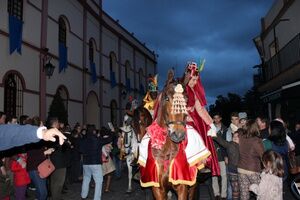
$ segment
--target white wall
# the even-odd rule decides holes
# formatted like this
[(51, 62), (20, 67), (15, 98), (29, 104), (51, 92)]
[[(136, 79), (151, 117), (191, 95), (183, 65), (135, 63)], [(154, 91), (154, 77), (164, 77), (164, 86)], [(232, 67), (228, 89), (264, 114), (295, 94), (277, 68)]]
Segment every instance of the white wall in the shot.
[(30, 117), (35, 116), (39, 116), (39, 97), (38, 95), (24, 92), (23, 95), (23, 114), (30, 116)]

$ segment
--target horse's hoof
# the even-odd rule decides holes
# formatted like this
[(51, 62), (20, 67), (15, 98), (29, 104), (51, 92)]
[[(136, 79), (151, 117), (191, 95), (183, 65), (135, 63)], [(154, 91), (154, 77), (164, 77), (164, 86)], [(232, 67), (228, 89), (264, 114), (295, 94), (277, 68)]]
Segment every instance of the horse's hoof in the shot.
[(132, 193), (132, 189), (128, 189), (126, 192), (128, 195), (128, 193)]

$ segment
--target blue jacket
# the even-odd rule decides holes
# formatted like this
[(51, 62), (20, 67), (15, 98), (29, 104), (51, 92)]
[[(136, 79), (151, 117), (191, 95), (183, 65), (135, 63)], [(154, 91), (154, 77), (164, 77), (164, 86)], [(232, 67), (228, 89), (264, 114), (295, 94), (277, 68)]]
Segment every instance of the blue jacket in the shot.
[(34, 143), (39, 141), (40, 140), (37, 136), (37, 132), (38, 126), (26, 125), (6, 124), (8, 125), (0, 125), (0, 151), (23, 145), (29, 143)]

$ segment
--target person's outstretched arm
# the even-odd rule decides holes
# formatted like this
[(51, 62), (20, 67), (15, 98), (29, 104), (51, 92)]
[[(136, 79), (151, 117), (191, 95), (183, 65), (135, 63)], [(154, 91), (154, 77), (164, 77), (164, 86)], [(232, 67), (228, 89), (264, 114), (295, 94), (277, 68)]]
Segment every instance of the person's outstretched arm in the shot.
[(25, 144), (38, 142), (41, 138), (42, 139), (46, 141), (56, 141), (55, 136), (58, 136), (60, 145), (61, 144), (63, 144), (65, 137), (61, 132), (56, 129), (51, 129), (47, 130), (46, 127), (40, 127), (29, 125), (22, 125), (11, 124), (7, 125), (0, 125), (0, 151), (23, 145)]

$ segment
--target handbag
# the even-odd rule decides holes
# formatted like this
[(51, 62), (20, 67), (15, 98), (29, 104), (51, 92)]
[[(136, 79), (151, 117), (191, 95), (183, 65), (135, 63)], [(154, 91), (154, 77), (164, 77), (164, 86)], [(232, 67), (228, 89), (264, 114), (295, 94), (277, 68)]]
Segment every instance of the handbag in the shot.
[(49, 158), (43, 161), (43, 162), (39, 164), (37, 170), (38, 168), (38, 171), (40, 178), (47, 178), (55, 169), (55, 167)]
[(107, 163), (108, 162), (108, 158), (103, 152), (102, 154), (102, 163)]

